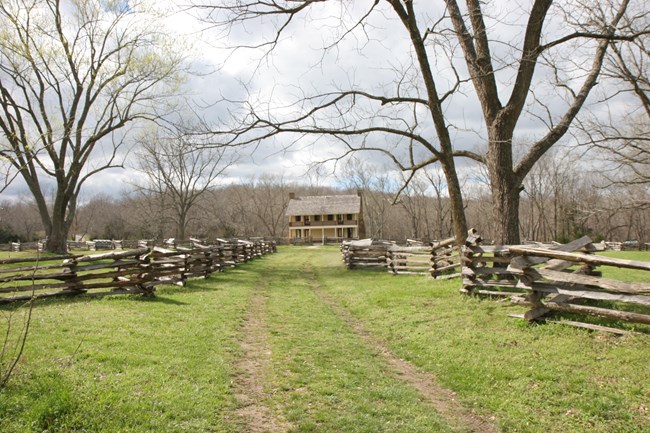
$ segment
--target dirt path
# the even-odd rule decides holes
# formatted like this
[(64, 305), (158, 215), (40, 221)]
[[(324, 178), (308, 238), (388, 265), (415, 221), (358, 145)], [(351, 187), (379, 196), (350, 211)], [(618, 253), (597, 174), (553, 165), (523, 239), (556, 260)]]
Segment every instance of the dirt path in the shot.
[(363, 341), (381, 355), (394, 372), (396, 377), (418, 390), (421, 396), (426, 399), (443, 418), (453, 427), (478, 433), (496, 433), (500, 431), (493, 422), (482, 418), (472, 412), (458, 402), (453, 391), (439, 385), (433, 375), (420, 371), (411, 363), (397, 357), (388, 350), (387, 345), (370, 334), (365, 328), (361, 322), (356, 319), (327, 293), (323, 289), (318, 282), (313, 268), (308, 266), (304, 275), (310, 280), (312, 289), (321, 301), (346, 322)]
[(265, 386), (271, 370), (271, 350), (267, 343), (268, 337), (268, 327), (266, 317), (266, 306), (268, 298), (266, 286), (257, 286), (248, 308), (246, 319), (242, 329), (243, 337), (241, 344), (243, 356), (236, 365), (237, 375), (233, 385), (237, 401), (239, 405), (235, 413), (236, 418), (235, 422), (242, 427), (240, 431), (250, 433), (280, 433), (289, 431), (292, 426), (265, 404), (267, 393)]

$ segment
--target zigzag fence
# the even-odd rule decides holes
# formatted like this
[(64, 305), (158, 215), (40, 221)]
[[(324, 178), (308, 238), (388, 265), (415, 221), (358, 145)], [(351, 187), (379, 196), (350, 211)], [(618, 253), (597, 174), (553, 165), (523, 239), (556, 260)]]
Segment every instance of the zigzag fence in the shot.
[(195, 240), (190, 246), (171, 249), (156, 247), (142, 247), (131, 250), (90, 255), (56, 256), (41, 255), (29, 258), (13, 258), (0, 260), (0, 303), (58, 296), (137, 294), (152, 295), (157, 285), (164, 284), (184, 284), (187, 278), (208, 277), (212, 274), (276, 251), (275, 243), (271, 241), (220, 240), (213, 245), (206, 246)]
[(460, 275), (460, 259), (454, 238), (450, 238), (443, 241), (431, 243), (427, 246), (399, 246), (392, 242), (367, 240), (346, 242), (342, 243), (341, 249), (344, 262), (349, 269), (371, 268), (386, 270), (393, 275), (428, 275), (434, 278), (452, 278)]
[[(650, 326), (650, 284), (645, 282), (626, 282), (602, 277), (604, 266), (641, 271), (650, 271), (650, 262), (626, 260), (594, 255), (604, 249), (602, 244), (594, 244), (587, 236), (566, 244), (549, 244), (494, 246), (480, 246), (480, 236), (472, 233), (462, 251), (463, 293), (470, 294), (509, 297), (514, 303), (530, 307), (523, 315), (511, 315), (531, 321), (547, 320), (553, 312), (569, 313), (579, 316), (592, 316), (617, 321), (623, 321)], [(627, 331), (616, 328), (574, 320), (561, 320), (566, 324), (591, 329), (622, 333)]]

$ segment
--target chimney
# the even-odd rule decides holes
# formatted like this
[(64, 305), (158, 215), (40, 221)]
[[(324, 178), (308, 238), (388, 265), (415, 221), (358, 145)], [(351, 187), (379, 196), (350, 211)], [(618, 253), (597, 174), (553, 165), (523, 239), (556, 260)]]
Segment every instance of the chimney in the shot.
[(289, 194), (289, 198), (290, 200), (295, 199), (295, 194), (294, 192), (290, 192)]

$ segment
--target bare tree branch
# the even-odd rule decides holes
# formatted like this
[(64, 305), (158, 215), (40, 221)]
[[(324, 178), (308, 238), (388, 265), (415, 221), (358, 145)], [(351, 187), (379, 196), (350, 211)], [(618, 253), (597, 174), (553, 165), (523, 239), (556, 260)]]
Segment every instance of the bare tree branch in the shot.
[[(139, 121), (156, 119), (163, 113), (166, 101), (174, 95), (177, 78), (182, 71), (183, 55), (170, 51), (170, 40), (138, 1), (131, 1), (128, 8), (83, 0), (72, 5), (63, 5), (57, 0), (42, 1), (16, 0), (0, 4), (0, 24), (7, 31), (0, 40), (0, 129), (8, 143), (0, 148), (0, 156), (10, 163), (26, 183), (39, 209), (48, 240), (47, 249), (51, 251), (65, 251), (68, 232), (74, 218), (77, 197), (84, 183), (99, 172), (120, 166), (116, 163), (127, 127)], [(53, 181), (57, 186), (51, 203), (42, 183)], [(102, 163), (99, 157), (105, 148), (108, 156)]]

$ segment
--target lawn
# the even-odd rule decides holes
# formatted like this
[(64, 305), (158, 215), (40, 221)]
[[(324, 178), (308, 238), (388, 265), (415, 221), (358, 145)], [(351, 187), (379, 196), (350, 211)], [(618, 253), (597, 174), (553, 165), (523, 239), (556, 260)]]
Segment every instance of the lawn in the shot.
[[(46, 300), (37, 303), (25, 355), (8, 387), (0, 392), (0, 432), (250, 432), (256, 421), (247, 417), (242, 397), (242, 376), (253, 374), (263, 394), (257, 403), (266, 409), (266, 416), (281, 421), (282, 430), (301, 432), (421, 432), (468, 431), (468, 427), (442, 413), (386, 361), (386, 351), (455, 394), (456, 403), (505, 432), (641, 432), (650, 431), (649, 335), (614, 336), (553, 324), (530, 326), (506, 315), (525, 311), (506, 302), (465, 297), (458, 294), (459, 280), (435, 281), (419, 276), (394, 276), (378, 271), (348, 271), (343, 267), (337, 248), (284, 247), (277, 253), (203, 280), (193, 280), (185, 287), (159, 287), (156, 298), (147, 300), (134, 296)], [(13, 313), (13, 329), (18, 329), (24, 309), (3, 306), (0, 313)], [(255, 353), (263, 358), (254, 369), (244, 370), (242, 361)], [(253, 351), (246, 342), (251, 333), (264, 344)], [(250, 326), (252, 304), (257, 320), (254, 328)], [(3, 336), (8, 322), (0, 322), (0, 332)]]
[[(604, 267), (601, 269), (604, 277), (615, 279), (622, 281), (643, 282), (650, 283), (650, 272), (646, 272), (612, 267)], [(650, 251), (606, 251), (599, 254), (609, 257), (620, 259), (650, 262)]]

